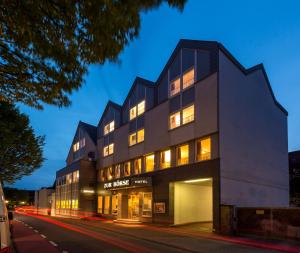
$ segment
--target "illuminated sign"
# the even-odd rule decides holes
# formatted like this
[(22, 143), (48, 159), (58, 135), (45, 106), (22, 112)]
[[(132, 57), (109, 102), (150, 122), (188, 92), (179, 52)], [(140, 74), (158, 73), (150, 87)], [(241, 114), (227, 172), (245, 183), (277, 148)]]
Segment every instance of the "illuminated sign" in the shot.
[(104, 189), (116, 189), (123, 188), (138, 187), (142, 187), (151, 186), (152, 184), (152, 182), (151, 177), (136, 177), (134, 178), (121, 180), (117, 180), (105, 183), (104, 184)]

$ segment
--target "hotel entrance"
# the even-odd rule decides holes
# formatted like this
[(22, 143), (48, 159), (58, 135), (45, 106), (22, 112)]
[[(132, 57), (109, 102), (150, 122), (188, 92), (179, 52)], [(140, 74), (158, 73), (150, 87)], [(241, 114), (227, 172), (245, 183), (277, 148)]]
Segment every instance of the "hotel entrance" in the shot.
[(135, 193), (133, 194), (128, 195), (128, 219), (132, 219), (137, 220), (139, 217), (139, 194)]

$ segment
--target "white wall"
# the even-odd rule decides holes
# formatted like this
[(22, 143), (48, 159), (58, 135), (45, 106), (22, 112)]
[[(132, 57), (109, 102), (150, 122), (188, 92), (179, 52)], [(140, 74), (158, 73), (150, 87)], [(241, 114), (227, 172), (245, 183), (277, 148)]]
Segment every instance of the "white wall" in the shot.
[(212, 221), (212, 186), (203, 186), (184, 183), (174, 183), (174, 224), (181, 224), (193, 222)]
[(219, 126), (221, 169), (220, 168), (221, 186), (221, 204), (227, 204), (241, 206), (288, 206), (289, 198), (287, 129), (287, 117), (279, 108), (275, 103), (261, 69), (246, 75), (239, 69), (220, 51), (219, 58)]

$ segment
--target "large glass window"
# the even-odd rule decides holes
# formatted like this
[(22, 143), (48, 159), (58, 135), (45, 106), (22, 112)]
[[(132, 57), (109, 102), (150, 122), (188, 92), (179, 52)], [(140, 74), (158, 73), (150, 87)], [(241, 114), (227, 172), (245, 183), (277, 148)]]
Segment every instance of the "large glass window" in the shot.
[(130, 176), (131, 172), (129, 171), (131, 170), (130, 161), (129, 161), (125, 163), (124, 166), (124, 174), (125, 178), (126, 176)]
[(109, 155), (109, 150), (108, 146), (105, 146), (103, 149), (103, 155), (104, 157)]
[(115, 178), (120, 178), (121, 176), (121, 164), (117, 164), (116, 166), (115, 164)]
[(113, 178), (113, 168), (112, 167), (108, 167), (107, 170), (107, 178), (108, 180), (112, 180)]
[(137, 135), (135, 131), (134, 133), (130, 134), (129, 137), (129, 146), (135, 145), (137, 141)]
[(160, 168), (164, 169), (165, 168), (169, 168), (171, 165), (171, 150), (164, 150), (166, 151), (162, 151), (160, 157)]
[(105, 125), (104, 128), (104, 135), (106, 135), (111, 132), (114, 131), (115, 122), (113, 121), (111, 121), (111, 122)]
[(110, 196), (105, 196), (104, 199), (104, 214), (109, 214), (110, 210)]
[(144, 129), (140, 129), (142, 130), (138, 130), (137, 135), (137, 142), (139, 143), (144, 141)]
[(183, 74), (183, 89), (184, 89), (194, 84), (194, 79), (195, 81), (194, 74), (194, 68), (193, 68), (189, 70)]
[(143, 114), (145, 111), (145, 100), (144, 100), (138, 104), (137, 107), (137, 114), (138, 116)]
[(143, 201), (142, 212), (142, 216), (144, 216), (151, 217), (152, 215), (152, 193), (150, 192), (144, 192), (143, 195)]
[(170, 96), (174, 96), (176, 94), (180, 92), (180, 77), (170, 82)]
[(99, 173), (100, 175), (100, 181), (105, 181), (106, 179), (106, 173), (104, 169), (101, 169)]
[(103, 210), (103, 196), (98, 196), (98, 208), (97, 209), (98, 213), (102, 214)]
[(180, 126), (181, 122), (180, 117), (180, 112), (177, 112), (173, 114), (170, 117), (170, 129), (173, 129), (179, 126)]
[(116, 194), (117, 195), (112, 195), (112, 214), (117, 215), (118, 211), (118, 195)]
[(134, 172), (137, 176), (137, 174), (141, 174), (142, 159), (140, 157), (139, 159), (135, 159), (134, 162)]
[(196, 157), (197, 161), (200, 161), (207, 160), (211, 159), (211, 138), (204, 138), (206, 139), (197, 140), (196, 145), (197, 145), (196, 150), (197, 152)]
[(183, 124), (189, 123), (190, 122), (194, 120), (194, 105), (188, 107), (184, 109), (183, 108), (182, 119)]
[(73, 183), (75, 183), (79, 181), (79, 170), (77, 170), (73, 172)]
[(130, 111), (130, 120), (134, 119), (137, 115), (137, 110), (136, 106), (135, 106), (131, 108)]
[(188, 164), (189, 160), (189, 145), (187, 144), (185, 145), (183, 145), (179, 147), (177, 147), (177, 158), (176, 156), (177, 161), (177, 165), (181, 165)]
[(146, 172), (150, 172), (154, 171), (155, 162), (154, 158), (155, 160), (155, 158), (154, 154), (150, 154), (152, 155), (147, 155), (145, 158), (145, 168)]

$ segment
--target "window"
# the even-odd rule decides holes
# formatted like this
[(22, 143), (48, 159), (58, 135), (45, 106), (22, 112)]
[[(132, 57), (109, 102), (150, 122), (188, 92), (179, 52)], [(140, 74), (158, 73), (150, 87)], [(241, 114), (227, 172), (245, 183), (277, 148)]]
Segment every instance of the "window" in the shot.
[(131, 172), (130, 171), (131, 167), (130, 169), (130, 161), (129, 161), (125, 163), (124, 166), (124, 174), (125, 178), (126, 176), (130, 176)]
[(171, 165), (171, 150), (166, 150), (161, 152), (160, 161), (160, 168), (164, 169), (165, 168), (169, 168)]
[(113, 178), (113, 169), (114, 168), (111, 167), (107, 168), (107, 178), (108, 180), (112, 180)]
[(98, 196), (98, 206), (97, 210), (98, 208), (98, 213), (102, 213), (103, 211), (103, 196)]
[(191, 69), (185, 73), (184, 72), (183, 79), (183, 89), (184, 89), (194, 84), (194, 68)]
[(136, 110), (137, 110), (136, 106), (135, 106), (131, 108), (130, 111), (130, 120), (134, 119), (137, 115), (135, 114), (137, 113)]
[(139, 143), (144, 141), (144, 129), (142, 129), (138, 131), (137, 134), (137, 142)]
[(67, 184), (71, 184), (72, 182), (72, 173), (68, 174), (66, 176), (66, 182)]
[(75, 183), (79, 181), (79, 170), (75, 171), (73, 173), (73, 183)]
[(118, 211), (118, 195), (112, 195), (112, 214), (117, 215)]
[(152, 215), (152, 193), (150, 192), (144, 192), (143, 195), (143, 201), (142, 212), (142, 216), (144, 216), (151, 217)]
[(179, 92), (180, 92), (180, 77), (170, 82), (170, 96), (173, 96)]
[(110, 210), (110, 196), (104, 196), (104, 214), (109, 214)]
[(103, 148), (103, 155), (104, 157), (110, 155), (114, 153), (114, 143), (112, 143), (108, 145)]
[(137, 140), (136, 141), (137, 137), (136, 139), (137, 135), (136, 132), (129, 135), (129, 146), (131, 146), (135, 144), (136, 144)]
[(73, 146), (73, 151), (75, 152), (79, 150), (79, 142), (76, 142)]
[(111, 122), (105, 125), (104, 128), (104, 135), (106, 135), (111, 132), (114, 131), (115, 122), (113, 121), (111, 121)]
[(144, 100), (138, 104), (137, 107), (137, 114), (138, 116), (143, 114), (145, 111), (145, 100)]
[(183, 145), (177, 148), (177, 165), (181, 165), (188, 164), (189, 160), (189, 145), (187, 144), (185, 145)]
[(181, 122), (180, 117), (180, 112), (177, 112), (173, 114), (170, 117), (170, 129), (173, 129), (179, 126), (180, 126)]
[(146, 172), (150, 172), (154, 170), (155, 163), (155, 159), (154, 161), (155, 157), (154, 154), (150, 154), (152, 155), (147, 155), (145, 158), (145, 170)]
[(115, 178), (120, 178), (121, 176), (121, 164), (117, 164), (115, 167)]
[(197, 161), (200, 161), (207, 160), (211, 159), (211, 138), (207, 138), (199, 140), (198, 140), (196, 145), (198, 146), (196, 148), (197, 152), (196, 157)]
[(85, 138), (83, 138), (81, 139), (73, 145), (73, 151), (75, 152), (84, 147), (85, 145)]
[(141, 164), (142, 159), (140, 157), (139, 159), (135, 159), (134, 162), (134, 174), (138, 175), (136, 174), (141, 174), (141, 170), (142, 162)]
[(144, 141), (144, 129), (140, 129), (142, 130), (138, 130), (138, 131), (133, 133), (129, 135), (129, 146), (131, 146)]
[(104, 169), (101, 169), (99, 173), (100, 173), (100, 181), (105, 181), (106, 179), (106, 174)]
[(184, 109), (183, 108), (182, 119), (182, 123), (185, 124), (186, 124), (194, 120), (194, 105), (188, 107)]

